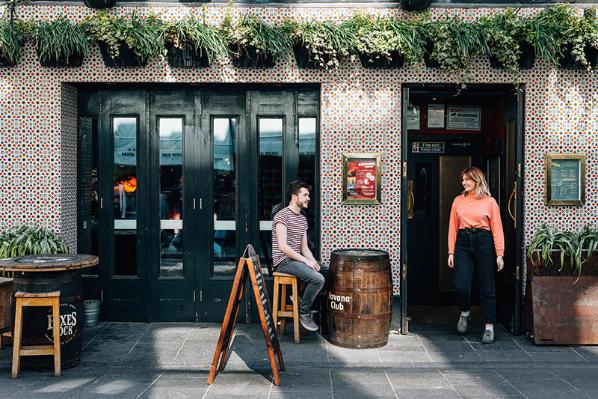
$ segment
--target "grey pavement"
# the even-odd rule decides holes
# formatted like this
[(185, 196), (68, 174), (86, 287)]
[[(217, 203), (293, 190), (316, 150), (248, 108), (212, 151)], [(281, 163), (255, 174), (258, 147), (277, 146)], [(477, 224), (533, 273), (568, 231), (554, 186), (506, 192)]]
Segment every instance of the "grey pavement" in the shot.
[(480, 331), (459, 336), (447, 325), (419, 326), (409, 335), (390, 334), (388, 345), (377, 349), (347, 349), (334, 346), (315, 333), (303, 337), (300, 346), (293, 343), (291, 333), (282, 337), (281, 342), (286, 371), (281, 373), (281, 386), (273, 385), (262, 334), (258, 325), (239, 325), (226, 371), (219, 373), (213, 385), (207, 385), (208, 374), (221, 325), (200, 323), (102, 323), (96, 327), (85, 331), (82, 357), (79, 365), (63, 371), (62, 377), (55, 378), (51, 370), (36, 371), (22, 370), (17, 380), (10, 379), (11, 347), (0, 350), (0, 398), (172, 398), (281, 398), (329, 398), (333, 399), (370, 398), (598, 398), (598, 346), (536, 346), (526, 337), (514, 336), (502, 329), (497, 330), (495, 345), (480, 344)]

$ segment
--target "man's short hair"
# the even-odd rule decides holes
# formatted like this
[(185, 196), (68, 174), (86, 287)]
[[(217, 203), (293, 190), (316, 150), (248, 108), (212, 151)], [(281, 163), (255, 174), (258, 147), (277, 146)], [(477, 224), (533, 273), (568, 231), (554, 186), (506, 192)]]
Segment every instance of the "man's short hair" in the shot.
[(304, 188), (308, 190), (309, 191), (311, 191), (311, 186), (308, 184), (300, 180), (296, 180), (291, 182), (290, 182), (288, 186), (288, 200), (290, 201), (292, 197), (292, 195), (297, 195), (299, 194), (301, 189)]

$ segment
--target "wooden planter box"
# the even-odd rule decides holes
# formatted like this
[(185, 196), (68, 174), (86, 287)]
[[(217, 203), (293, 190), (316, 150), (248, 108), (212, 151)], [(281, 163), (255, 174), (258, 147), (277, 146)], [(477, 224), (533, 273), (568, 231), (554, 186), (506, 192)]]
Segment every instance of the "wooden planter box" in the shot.
[(559, 272), (560, 252), (553, 252), (553, 265), (549, 267), (533, 265), (528, 259), (528, 268), (531, 278), (531, 298), (534, 342), (539, 345), (545, 345), (598, 344), (598, 253), (582, 266), (582, 276), (577, 276), (569, 271), (567, 265)]
[(209, 67), (209, 60), (207, 55), (204, 51), (202, 54), (198, 54), (194, 49), (186, 48), (177, 48), (171, 45), (166, 46), (167, 52), (167, 57), (169, 65), (173, 67), (184, 68), (205, 67)]

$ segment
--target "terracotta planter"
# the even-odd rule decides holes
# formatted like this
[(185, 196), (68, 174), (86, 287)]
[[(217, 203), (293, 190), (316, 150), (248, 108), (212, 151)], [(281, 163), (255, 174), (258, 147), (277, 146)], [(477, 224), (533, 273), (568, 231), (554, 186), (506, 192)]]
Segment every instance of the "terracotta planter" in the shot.
[(556, 344), (560, 345), (583, 344), (598, 344), (598, 253), (582, 266), (582, 275), (578, 276), (566, 266), (559, 273), (560, 253), (554, 252), (552, 257), (554, 265), (547, 267), (532, 265), (528, 259), (528, 270), (531, 276), (531, 305), (534, 342), (539, 345)]
[(391, 61), (390, 61), (385, 57), (380, 57), (376, 58), (369, 55), (363, 54), (359, 54), (360, 61), (363, 67), (368, 68), (401, 68), (404, 64), (404, 57), (397, 52), (390, 53)]
[(210, 66), (208, 57), (206, 53), (199, 54), (192, 49), (186, 48), (181, 49), (170, 45), (171, 46), (167, 46), (167, 56), (169, 64), (173, 67), (187, 68), (200, 67), (206, 67)]
[(233, 56), (232, 62), (235, 67), (242, 68), (269, 68), (275, 65), (274, 59), (271, 54), (258, 52), (256, 48), (252, 46), (241, 47), (233, 46), (232, 45), (231, 50), (234, 54), (240, 54), (237, 56)]
[(105, 66), (110, 67), (138, 67), (147, 65), (147, 59), (142, 59), (130, 48), (126, 44), (121, 44), (120, 50), (118, 56), (114, 58), (111, 57), (108, 47), (104, 43), (100, 43), (99, 46)]

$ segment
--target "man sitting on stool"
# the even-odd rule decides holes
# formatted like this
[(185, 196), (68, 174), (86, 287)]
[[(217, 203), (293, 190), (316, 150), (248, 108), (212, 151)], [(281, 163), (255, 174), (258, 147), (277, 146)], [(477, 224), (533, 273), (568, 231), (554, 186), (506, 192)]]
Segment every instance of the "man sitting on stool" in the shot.
[(311, 317), (310, 310), (319, 292), (323, 288), (328, 271), (328, 266), (320, 265), (315, 259), (308, 246), (307, 233), (307, 220), (301, 211), (307, 209), (310, 200), (309, 195), (310, 185), (300, 181), (294, 181), (289, 184), (288, 192), (290, 197), (289, 205), (278, 212), (273, 218), (272, 233), (272, 259), (274, 269), (279, 272), (294, 275), (306, 284), (302, 299), (299, 305), (299, 321), (304, 328), (310, 331), (316, 331), (318, 326)]

